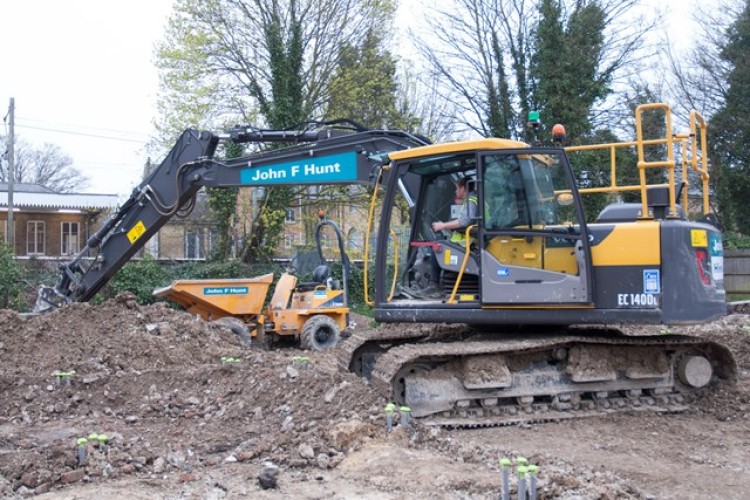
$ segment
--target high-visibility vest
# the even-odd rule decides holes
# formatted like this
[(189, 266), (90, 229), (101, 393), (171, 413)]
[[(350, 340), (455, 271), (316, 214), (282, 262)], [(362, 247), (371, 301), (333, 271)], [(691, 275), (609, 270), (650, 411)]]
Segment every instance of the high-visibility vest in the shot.
[[(454, 230), (449, 241), (456, 243), (462, 246), (466, 247), (466, 239), (465, 228), (463, 229)], [(478, 203), (478, 199), (475, 194), (469, 196), (465, 201), (465, 203), (474, 203), (476, 206)], [(485, 217), (489, 210), (489, 207), (485, 201)], [(472, 238), (472, 243), (476, 239)]]

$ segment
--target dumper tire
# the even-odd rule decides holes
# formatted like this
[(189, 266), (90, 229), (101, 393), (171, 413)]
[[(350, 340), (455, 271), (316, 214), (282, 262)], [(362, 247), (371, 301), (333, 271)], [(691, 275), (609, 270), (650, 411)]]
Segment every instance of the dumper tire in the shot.
[(330, 317), (326, 315), (315, 315), (308, 319), (303, 326), (300, 336), (300, 343), (302, 348), (307, 350), (322, 351), (333, 348), (337, 345), (340, 335), (340, 331), (336, 322)]
[(236, 318), (230, 317), (224, 317), (214, 321), (214, 323), (218, 324), (228, 329), (238, 336), (241, 342), (244, 347), (250, 347), (252, 342), (251, 338), (252, 338), (247, 327), (244, 322)]

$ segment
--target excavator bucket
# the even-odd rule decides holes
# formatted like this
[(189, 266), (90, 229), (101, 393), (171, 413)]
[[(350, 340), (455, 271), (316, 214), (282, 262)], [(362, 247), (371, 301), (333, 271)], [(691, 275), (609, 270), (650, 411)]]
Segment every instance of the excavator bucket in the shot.
[(273, 273), (257, 277), (244, 279), (186, 280), (175, 280), (170, 286), (156, 290), (152, 293), (158, 297), (163, 297), (180, 305), (192, 314), (197, 314), (208, 320), (213, 320), (228, 316), (237, 317), (251, 317), (260, 315), (268, 291), (273, 280)]

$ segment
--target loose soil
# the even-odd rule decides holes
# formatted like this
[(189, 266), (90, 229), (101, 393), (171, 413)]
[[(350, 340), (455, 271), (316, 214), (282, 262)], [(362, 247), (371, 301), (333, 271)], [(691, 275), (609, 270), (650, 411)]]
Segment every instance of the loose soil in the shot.
[[(496, 498), (500, 490), (499, 458), (524, 456), (539, 466), (540, 498), (612, 499), (617, 498), (747, 498), (750, 485), (750, 318), (745, 310), (701, 327), (671, 328), (670, 332), (701, 336), (728, 346), (738, 362), (738, 382), (720, 385), (685, 412), (676, 414), (634, 412), (552, 423), (452, 431), (415, 425), (386, 434), (383, 414), (384, 398), (359, 377), (339, 370), (335, 352), (311, 353), (288, 347), (270, 351), (245, 347), (229, 329), (162, 305), (140, 306), (125, 294), (101, 305), (73, 304), (48, 315), (24, 318), (10, 311), (0, 311), (0, 498), (36, 496), (53, 499), (136, 498)], [(91, 433), (106, 433), (108, 447), (86, 443), (87, 465), (77, 466), (75, 440)], [(658, 334), (661, 327), (625, 329), (629, 334)], [(75, 369), (69, 385), (52, 374)], [(263, 489), (258, 477), (277, 481), (275, 489)], [(294, 356), (309, 356), (309, 367), (294, 362)], [(369, 329), (367, 318), (358, 318), (359, 329)], [(413, 325), (385, 325), (380, 328), (420, 328)], [(240, 363), (225, 363), (227, 357), (236, 358)]]

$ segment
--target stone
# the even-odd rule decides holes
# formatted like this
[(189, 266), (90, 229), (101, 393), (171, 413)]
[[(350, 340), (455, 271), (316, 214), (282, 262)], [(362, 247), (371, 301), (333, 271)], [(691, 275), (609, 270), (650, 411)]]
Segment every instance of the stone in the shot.
[(171, 452), (167, 455), (167, 461), (172, 467), (178, 468), (186, 461), (185, 454), (179, 451)]
[(103, 378), (101, 374), (95, 373), (91, 373), (93, 374), (88, 374), (83, 377), (82, 379), (82, 383), (86, 385), (89, 385), (94, 383), (97, 382)]
[(229, 463), (234, 463), (238, 462), (238, 460), (234, 455), (230, 455), (225, 458), (224, 462)]
[(84, 478), (85, 474), (85, 469), (76, 469), (74, 470), (63, 473), (60, 477), (60, 482), (63, 484), (69, 484), (74, 483), (80, 481)]
[(236, 457), (239, 462), (246, 462), (251, 460), (255, 458), (257, 455), (256, 453), (249, 451), (248, 451), (237, 452)]
[(315, 458), (315, 454), (313, 449), (310, 445), (306, 444), (301, 444), (303, 445), (300, 445), (298, 450), (300, 457), (309, 460), (311, 460)]
[(197, 478), (194, 474), (186, 472), (182, 473), (178, 476), (178, 480), (181, 482), (192, 482), (197, 480)]
[(275, 465), (269, 462), (264, 464), (264, 468), (258, 477), (259, 484), (262, 489), (276, 489), (279, 470), (278, 466)]
[(108, 463), (103, 467), (102, 472), (102, 476), (106, 478), (115, 477), (117, 474), (117, 470), (110, 464)]
[(200, 404), (200, 399), (194, 396), (190, 397), (185, 401), (189, 404), (196, 406)]
[(329, 404), (332, 402), (339, 390), (347, 386), (349, 383), (345, 381), (340, 384), (332, 387), (325, 393), (324, 398), (324, 402)]
[(153, 465), (153, 472), (157, 474), (161, 474), (165, 471), (166, 463), (165, 459), (163, 457), (159, 457), (154, 460)]
[(135, 473), (135, 466), (132, 464), (124, 464), (126, 465), (122, 465), (119, 469), (121, 473), (126, 474), (131, 474)]
[(328, 455), (324, 454), (325, 453), (320, 453), (316, 458), (316, 463), (319, 468), (323, 469), (327, 469), (329, 466), (330, 459), (329, 459)]
[(16, 494), (21, 497), (24, 498), (30, 497), (34, 494), (32, 489), (30, 489), (25, 486), (22, 486), (16, 490)]
[(286, 371), (286, 372), (289, 377), (289, 378), (293, 379), (298, 378), (299, 374), (298, 370), (297, 370), (291, 366), (287, 366)]
[(39, 495), (50, 492), (50, 483), (43, 483), (35, 488), (34, 491), (34, 495)]
[(129, 424), (134, 424), (138, 422), (139, 421), (139, 417), (135, 415), (130, 415), (125, 418), (125, 422)]
[(40, 482), (39, 473), (35, 472), (28, 472), (24, 473), (21, 477), (21, 482), (26, 486), (30, 488), (36, 488)]

